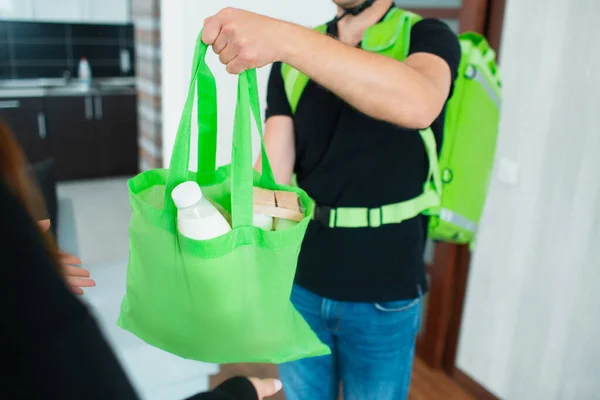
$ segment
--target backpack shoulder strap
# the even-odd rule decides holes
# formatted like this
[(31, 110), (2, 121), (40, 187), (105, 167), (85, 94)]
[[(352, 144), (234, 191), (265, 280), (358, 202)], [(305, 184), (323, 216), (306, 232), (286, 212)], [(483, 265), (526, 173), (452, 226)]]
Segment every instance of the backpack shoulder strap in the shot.
[(407, 58), (410, 48), (411, 28), (422, 19), (422, 17), (412, 12), (397, 8), (393, 8), (385, 17), (381, 22), (371, 27), (365, 32), (361, 45), (363, 49), (396, 59), (403, 62)]
[[(310, 79), (304, 74), (287, 64), (282, 63), (281, 68), (281, 72), (284, 84), (286, 95), (293, 115), (294, 114), (303, 91)], [(327, 25), (323, 24), (315, 28), (314, 30), (320, 33), (325, 34), (327, 31)]]

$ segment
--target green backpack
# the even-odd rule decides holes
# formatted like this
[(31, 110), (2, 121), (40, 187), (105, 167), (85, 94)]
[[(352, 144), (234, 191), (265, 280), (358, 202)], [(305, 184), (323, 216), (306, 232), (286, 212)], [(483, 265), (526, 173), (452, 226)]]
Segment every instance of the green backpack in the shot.
[[(429, 235), (430, 239), (461, 243), (472, 243), (480, 220), (491, 176), (499, 124), (499, 115), (501, 99), (501, 85), (500, 76), (495, 60), (495, 53), (489, 46), (484, 37), (475, 33), (463, 33), (459, 38), (462, 54), (453, 96), (447, 104), (444, 132), (444, 145), (440, 156), (437, 151), (433, 133), (430, 128), (420, 131), (428, 157), (430, 170), (421, 195), (413, 199), (372, 209), (357, 207), (334, 208), (330, 215), (330, 227), (356, 228), (361, 227), (377, 227), (383, 224), (399, 223), (423, 213), (430, 216)], [(405, 60), (409, 52), (411, 27), (422, 18), (411, 12), (394, 8), (385, 17), (383, 21), (367, 29), (361, 44), (363, 49), (399, 60)], [(281, 68), (286, 93), (292, 112), (295, 112), (301, 96), (310, 78), (285, 63)], [(322, 33), (326, 33), (326, 24), (315, 29)]]

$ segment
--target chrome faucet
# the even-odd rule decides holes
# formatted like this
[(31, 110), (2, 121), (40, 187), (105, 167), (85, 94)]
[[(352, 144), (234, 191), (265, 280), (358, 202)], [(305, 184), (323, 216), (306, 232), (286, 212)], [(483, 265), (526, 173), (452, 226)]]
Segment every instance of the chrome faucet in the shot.
[(72, 79), (71, 73), (69, 70), (65, 70), (63, 73), (63, 78), (65, 86), (67, 86), (71, 83), (71, 79)]

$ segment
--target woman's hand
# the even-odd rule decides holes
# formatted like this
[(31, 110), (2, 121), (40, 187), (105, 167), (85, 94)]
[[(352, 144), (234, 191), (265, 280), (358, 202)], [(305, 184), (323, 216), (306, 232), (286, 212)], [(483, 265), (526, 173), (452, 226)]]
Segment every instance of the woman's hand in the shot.
[(282, 385), (281, 381), (274, 379), (268, 379), (248, 378), (254, 386), (256, 390), (258, 395), (258, 399), (261, 400), (274, 395), (282, 389)]
[[(77, 295), (83, 295), (84, 293), (82, 288), (89, 287), (93, 287), (96, 285), (94, 280), (90, 279), (90, 272), (78, 266), (82, 264), (82, 261), (76, 256), (66, 253), (61, 252), (59, 256), (59, 260), (62, 270), (64, 278), (71, 292)], [(43, 232), (47, 231), (51, 225), (50, 220), (43, 220), (38, 221), (38, 225)]]
[(84, 293), (82, 288), (93, 287), (96, 285), (94, 280), (90, 279), (90, 272), (78, 266), (83, 262), (77, 257), (70, 254), (60, 252), (60, 262), (66, 282), (71, 292), (77, 295), (83, 295)]

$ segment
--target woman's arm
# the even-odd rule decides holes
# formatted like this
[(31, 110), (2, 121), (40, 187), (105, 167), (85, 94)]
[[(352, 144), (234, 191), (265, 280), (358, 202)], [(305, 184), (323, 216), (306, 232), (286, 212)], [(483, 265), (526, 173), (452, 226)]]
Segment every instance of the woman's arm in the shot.
[[(237, 9), (228, 8), (206, 19), (202, 38), (205, 43), (210, 44), (231, 73), (239, 73), (246, 69), (259, 67), (279, 60), (294, 67), (365, 114), (404, 127), (418, 129), (428, 127), (439, 115), (450, 91), (452, 79), (450, 67), (446, 61), (437, 55), (426, 53), (413, 54), (402, 62), (346, 45), (325, 35), (298, 25)], [(451, 46), (458, 48), (458, 41), (454, 35)], [(447, 35), (453, 36), (448, 28)]]

